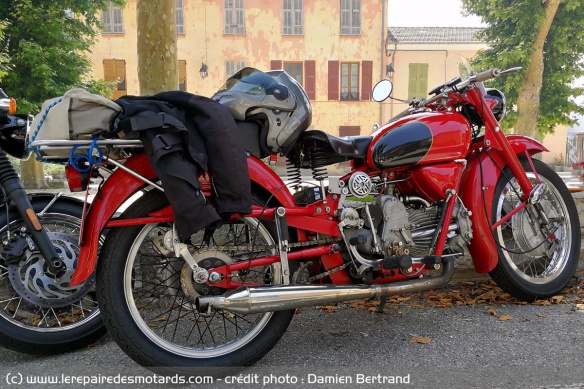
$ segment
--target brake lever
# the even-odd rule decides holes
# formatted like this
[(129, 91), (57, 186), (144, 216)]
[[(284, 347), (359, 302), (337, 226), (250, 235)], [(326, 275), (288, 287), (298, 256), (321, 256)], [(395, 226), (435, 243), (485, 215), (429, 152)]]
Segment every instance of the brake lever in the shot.
[(515, 67), (511, 68), (501, 71), (499, 75), (502, 75), (518, 71), (523, 69), (520, 65), (519, 67)]

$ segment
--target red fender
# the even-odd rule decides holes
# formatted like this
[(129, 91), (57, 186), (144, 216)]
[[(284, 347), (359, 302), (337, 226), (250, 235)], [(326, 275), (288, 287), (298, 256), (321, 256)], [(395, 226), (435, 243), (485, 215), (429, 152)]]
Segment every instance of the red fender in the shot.
[[(121, 169), (117, 169), (105, 182), (100, 190), (101, 196), (96, 196), (92, 203), (83, 225), (78, 263), (70, 284), (72, 286), (82, 283), (95, 269), (100, 235), (105, 226), (119, 208), (137, 191), (146, 184), (142, 180)], [(285, 207), (294, 207), (294, 198), (278, 175), (257, 158), (250, 156), (247, 160), (250, 179), (268, 190)], [(124, 165), (149, 180), (155, 180), (156, 176), (145, 154), (143, 153), (129, 159)], [(203, 184), (203, 193), (211, 192), (210, 185)], [(168, 214), (164, 212), (160, 215)]]
[[(490, 215), (485, 214), (485, 204), (487, 204), (487, 212), (490, 212), (494, 194), (494, 190), (500, 174), (500, 170), (486, 152), (479, 153), (478, 148), (485, 147), (483, 143), (479, 143), (472, 147), (475, 151), (469, 156), (467, 165), (463, 173), (459, 194), (465, 206), (472, 212), (471, 218), (473, 233), (473, 237), (468, 248), (474, 263), (475, 269), (478, 273), (488, 273), (494, 269), (498, 261), (498, 250), (491, 231)], [(531, 138), (518, 135), (511, 135), (506, 137), (516, 155), (527, 152), (530, 156), (542, 152), (548, 151), (542, 144)], [(502, 169), (506, 164), (498, 150), (488, 149), (489, 154)], [(481, 165), (483, 178), (481, 180)]]

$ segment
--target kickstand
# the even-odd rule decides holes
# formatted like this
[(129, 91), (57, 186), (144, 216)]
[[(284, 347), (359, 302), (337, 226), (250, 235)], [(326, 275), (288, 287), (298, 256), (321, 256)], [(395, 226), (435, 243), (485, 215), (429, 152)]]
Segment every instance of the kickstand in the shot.
[(377, 310), (377, 313), (384, 313), (384, 309), (387, 301), (387, 297), (386, 296), (382, 296), (381, 298), (380, 296), (380, 304)]

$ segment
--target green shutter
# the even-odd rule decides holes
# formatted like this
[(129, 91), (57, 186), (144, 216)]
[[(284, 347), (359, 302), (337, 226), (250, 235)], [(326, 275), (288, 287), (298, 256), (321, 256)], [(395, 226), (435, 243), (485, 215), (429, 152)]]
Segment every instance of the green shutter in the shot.
[(409, 80), (408, 95), (408, 99), (411, 99), (415, 97), (420, 99), (421, 98), (427, 97), (428, 91), (428, 69), (429, 65), (426, 63), (409, 63)]

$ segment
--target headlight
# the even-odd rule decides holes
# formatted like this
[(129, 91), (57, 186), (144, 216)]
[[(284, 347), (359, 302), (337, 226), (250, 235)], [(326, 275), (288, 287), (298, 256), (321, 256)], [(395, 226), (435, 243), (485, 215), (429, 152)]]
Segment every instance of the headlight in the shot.
[(486, 98), (496, 101), (496, 103), (491, 109), (495, 117), (499, 122), (505, 117), (506, 111), (506, 101), (505, 97), (503, 93), (497, 89), (492, 88), (488, 88)]

